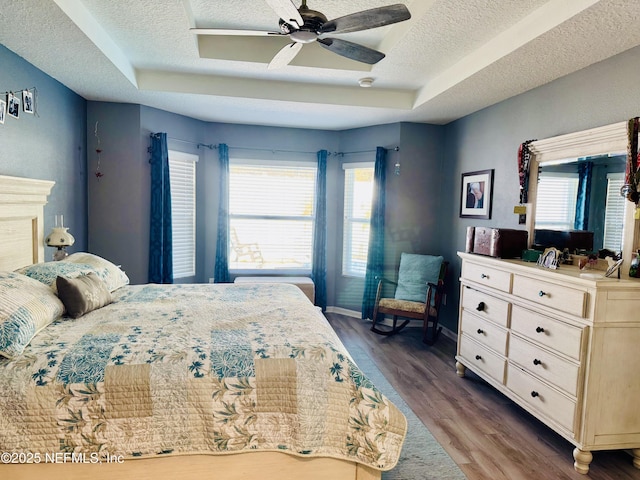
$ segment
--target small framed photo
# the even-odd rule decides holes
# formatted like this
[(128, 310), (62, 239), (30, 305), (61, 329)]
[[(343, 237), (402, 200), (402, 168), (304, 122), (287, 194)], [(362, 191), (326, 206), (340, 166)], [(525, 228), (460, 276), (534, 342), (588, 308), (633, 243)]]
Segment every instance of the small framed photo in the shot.
[(6, 108), (7, 105), (5, 100), (4, 99), (0, 99), (0, 124), (5, 124)]
[(13, 94), (14, 93), (9, 93), (8, 96), (8, 114), (13, 117), (15, 118), (19, 118), (20, 103), (20, 99)]
[(23, 90), (22, 94), (23, 108), (23, 112), (33, 114), (34, 112), (33, 98), (33, 94), (31, 91), (27, 90)]
[(537, 264), (542, 267), (552, 269), (557, 269), (561, 258), (562, 254), (558, 249), (552, 247), (544, 250), (544, 251), (540, 256), (538, 260)]
[(491, 213), (492, 193), (493, 187), (494, 169), (480, 171), (470, 172), (462, 174), (461, 189), (460, 218), (491, 219)]

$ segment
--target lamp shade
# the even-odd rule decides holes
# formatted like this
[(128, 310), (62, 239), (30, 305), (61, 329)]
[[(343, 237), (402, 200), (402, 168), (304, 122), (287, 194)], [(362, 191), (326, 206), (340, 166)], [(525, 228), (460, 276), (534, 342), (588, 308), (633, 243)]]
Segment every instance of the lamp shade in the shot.
[(74, 237), (68, 232), (68, 228), (64, 227), (54, 227), (48, 236), (46, 237), (45, 242), (47, 246), (56, 247), (64, 247), (73, 245), (75, 241)]

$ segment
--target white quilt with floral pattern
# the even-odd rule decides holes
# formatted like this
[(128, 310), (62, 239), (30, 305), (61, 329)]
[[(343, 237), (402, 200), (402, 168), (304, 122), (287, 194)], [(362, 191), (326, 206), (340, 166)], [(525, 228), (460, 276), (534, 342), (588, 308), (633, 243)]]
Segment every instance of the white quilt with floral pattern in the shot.
[(128, 458), (178, 454), (220, 454), (256, 450), (276, 450), (298, 455), (334, 457), (362, 463), (384, 471), (396, 465), (407, 428), (403, 414), (376, 389), (353, 362), (325, 318), (296, 286), (277, 284), (200, 285), (143, 285), (123, 287), (114, 292), (115, 303), (74, 320), (64, 317), (38, 334), (18, 359), (0, 359), (0, 451), (41, 453), (78, 452), (118, 455)]

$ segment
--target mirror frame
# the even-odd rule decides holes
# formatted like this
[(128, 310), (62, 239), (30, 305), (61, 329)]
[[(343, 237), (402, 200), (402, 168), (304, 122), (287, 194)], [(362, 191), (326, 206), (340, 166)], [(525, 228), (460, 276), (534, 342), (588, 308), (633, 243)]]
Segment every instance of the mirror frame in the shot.
[[(528, 232), (529, 246), (533, 243), (538, 173), (540, 164), (548, 161), (599, 155), (621, 152), (626, 153), (628, 145), (627, 121), (618, 123), (535, 141), (530, 144), (531, 157), (529, 169), (529, 179), (526, 228)], [(623, 232), (623, 268), (620, 275), (628, 278), (628, 267), (631, 262), (633, 252), (640, 248), (640, 222), (634, 218), (636, 205), (627, 200), (625, 210), (625, 220)]]

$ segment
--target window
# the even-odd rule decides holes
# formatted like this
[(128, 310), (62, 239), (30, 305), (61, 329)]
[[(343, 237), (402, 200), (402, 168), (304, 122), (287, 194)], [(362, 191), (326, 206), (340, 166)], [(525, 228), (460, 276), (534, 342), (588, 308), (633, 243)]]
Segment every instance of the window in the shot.
[(625, 209), (627, 200), (621, 195), (620, 191), (624, 183), (624, 173), (609, 173), (607, 176), (607, 187), (605, 217), (604, 235), (603, 248), (616, 252), (620, 251), (622, 243)]
[(182, 152), (169, 150), (169, 162), (171, 197), (172, 218), (173, 260), (173, 278), (195, 277), (195, 173), (198, 156)]
[(265, 164), (265, 161), (232, 160), (230, 164), (229, 187), (229, 206), (230, 240), (229, 265), (230, 270), (246, 270), (311, 271), (316, 177), (316, 164), (307, 162), (286, 162)]
[(342, 271), (343, 275), (365, 277), (368, 251), (371, 209), (374, 181), (374, 163), (362, 163), (342, 164), (345, 171), (344, 212), (343, 257)]
[(574, 229), (578, 183), (579, 179), (577, 173), (567, 173), (545, 172), (545, 174), (540, 176), (538, 183), (538, 187), (535, 222), (536, 228), (563, 230), (570, 230)]

